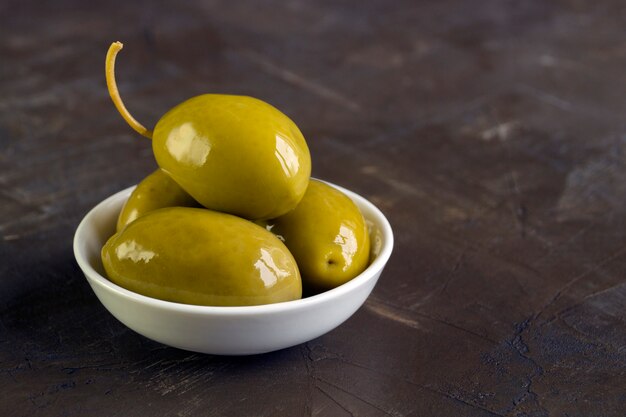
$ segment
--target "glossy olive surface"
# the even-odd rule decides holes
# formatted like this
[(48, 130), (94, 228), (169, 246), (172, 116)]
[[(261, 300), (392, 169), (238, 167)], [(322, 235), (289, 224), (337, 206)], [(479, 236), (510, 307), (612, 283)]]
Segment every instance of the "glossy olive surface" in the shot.
[(197, 202), (161, 169), (157, 169), (140, 182), (130, 196), (124, 205), (118, 217), (116, 230), (119, 232), (127, 225), (139, 217), (151, 211), (162, 208), (171, 207), (201, 207)]
[(175, 207), (156, 210), (139, 218), (108, 240), (102, 249), (101, 256), (106, 273), (111, 281), (131, 291), (154, 298), (188, 304), (216, 306), (238, 306), (266, 304), (299, 299), (302, 293), (302, 284), (296, 262), (286, 247), (276, 236), (259, 226), (237, 217), (204, 209)]
[(295, 123), (274, 107), (260, 100), (244, 96), (207, 94), (192, 98), (173, 108), (161, 118), (154, 129), (153, 140), (153, 151), (159, 166), (164, 170), (193, 197), (205, 207), (251, 219), (265, 219), (277, 217), (293, 209), (301, 199), (307, 187), (311, 169), (310, 154), (304, 138)]
[(293, 211), (270, 222), (267, 228), (281, 237), (297, 261), (301, 272), (304, 286), (313, 293), (334, 288), (350, 280), (362, 272), (368, 266), (370, 247), (370, 240), (367, 226), (361, 213), (353, 201), (340, 191), (322, 182), (312, 179), (303, 199)]

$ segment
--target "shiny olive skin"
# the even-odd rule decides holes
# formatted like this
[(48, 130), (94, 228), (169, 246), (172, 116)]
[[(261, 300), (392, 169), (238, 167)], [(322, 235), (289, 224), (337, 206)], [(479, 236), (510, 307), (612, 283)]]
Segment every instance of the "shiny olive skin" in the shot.
[(101, 252), (103, 264), (108, 277), (111, 281), (131, 291), (158, 299), (188, 304), (214, 306), (239, 306), (267, 304), (300, 299), (302, 294), (302, 285), (297, 265), (289, 251), (276, 236), (259, 226), (238, 217), (205, 209), (176, 207), (155, 210), (137, 219), (107, 241)]
[(133, 191), (128, 199), (125, 203), (118, 217), (116, 230), (119, 232), (127, 225), (139, 217), (149, 212), (160, 208), (171, 207), (200, 207), (199, 204), (161, 169), (157, 169), (141, 181)]
[(319, 292), (337, 287), (358, 275), (367, 267), (369, 261), (370, 243), (368, 228), (360, 210), (353, 201), (340, 191), (322, 182), (312, 179), (303, 198), (297, 207), (287, 214), (269, 222), (267, 228), (281, 237), (297, 261), (302, 276), (303, 284), (308, 291)]
[(164, 170), (194, 198), (205, 207), (253, 220), (274, 218), (282, 215), (293, 209), (301, 199), (307, 187), (311, 169), (310, 153), (304, 138), (295, 123), (274, 107), (260, 100), (245, 96), (206, 94), (189, 99), (170, 110), (158, 121), (153, 134), (153, 151), (158, 164)]

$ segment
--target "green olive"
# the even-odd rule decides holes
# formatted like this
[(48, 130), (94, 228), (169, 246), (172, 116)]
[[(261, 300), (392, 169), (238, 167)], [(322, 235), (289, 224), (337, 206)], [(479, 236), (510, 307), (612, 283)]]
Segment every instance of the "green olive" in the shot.
[(153, 152), (160, 167), (168, 173), (191, 195), (205, 207), (251, 219), (264, 219), (277, 217), (293, 209), (304, 195), (310, 174), (310, 156), (305, 140), (296, 125), (286, 116), (270, 105), (255, 98), (240, 96), (205, 94), (190, 99), (175, 107), (164, 115), (156, 125), (153, 136)]
[(320, 181), (311, 180), (303, 199), (293, 211), (270, 222), (267, 228), (283, 238), (285, 243), (297, 261), (305, 288), (313, 292), (318, 292), (334, 288), (350, 280), (362, 272), (367, 266), (369, 261), (370, 239), (367, 225), (359, 209), (350, 198), (338, 190)]
[(195, 305), (230, 306), (259, 305), (301, 299), (302, 285), (298, 268), (293, 256), (278, 238), (258, 225), (235, 216), (204, 209), (175, 207), (155, 210), (137, 219), (107, 241), (102, 250), (101, 256), (106, 273), (111, 281), (131, 291), (158, 299)]
[(149, 212), (160, 208), (181, 206), (179, 207), (197, 207), (201, 206), (161, 169), (157, 169), (141, 181), (133, 191), (123, 207), (118, 217), (117, 226), (117, 231), (122, 230), (125, 226), (141, 216)]
[(251, 220), (275, 218), (292, 210), (302, 198), (307, 187), (311, 170), (310, 154), (304, 137), (294, 122), (273, 106), (255, 98), (244, 96), (213, 94), (204, 94), (187, 100), (171, 109), (158, 121), (152, 133), (133, 118), (123, 105), (114, 80), (114, 65), (116, 53), (122, 48), (122, 43), (116, 42), (111, 45), (106, 61), (106, 75), (108, 88), (114, 103), (120, 113), (133, 129), (145, 136), (153, 139), (152, 148), (158, 165), (198, 202), (210, 209), (237, 215)]

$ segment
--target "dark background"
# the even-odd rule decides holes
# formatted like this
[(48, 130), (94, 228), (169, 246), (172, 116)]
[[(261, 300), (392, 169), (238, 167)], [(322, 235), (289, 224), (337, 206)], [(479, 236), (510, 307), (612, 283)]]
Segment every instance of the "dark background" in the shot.
[[(624, 416), (626, 411), (626, 4), (622, 0), (501, 1), (282, 1), (244, 2), (6, 1), (0, 3), (0, 415), (5, 416), (489, 416)], [(236, 358), (209, 356), (169, 348), (139, 336), (119, 323), (99, 304), (74, 261), (70, 243), (79, 220), (96, 202), (138, 181), (155, 168), (149, 141), (132, 132), (115, 111), (104, 84), (104, 55), (114, 39), (126, 43), (118, 59), (118, 83), (129, 110), (150, 128), (167, 109), (191, 96), (206, 92), (248, 94), (272, 103), (296, 121), (307, 139), (313, 158), (313, 174), (365, 195), (388, 215), (396, 236), (396, 250), (368, 302), (345, 325), (307, 344), (264, 355)]]

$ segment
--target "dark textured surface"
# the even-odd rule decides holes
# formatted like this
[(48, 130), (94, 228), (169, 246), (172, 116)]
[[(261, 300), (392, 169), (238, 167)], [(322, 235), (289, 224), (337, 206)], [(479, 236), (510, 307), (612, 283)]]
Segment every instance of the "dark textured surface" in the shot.
[[(0, 8), (0, 416), (180, 416), (203, 415), (226, 416), (624, 416), (626, 408), (626, 103), (626, 3), (619, 0), (384, 2), (310, 2), (304, 0), (261, 2), (212, 1), (198, 2), (69, 2), (4, 1)], [(131, 132), (114, 110), (104, 86), (103, 58), (112, 40), (126, 43), (118, 65), (118, 80), (129, 109), (149, 127), (172, 105), (201, 92), (243, 93), (264, 99), (282, 109), (299, 124), (311, 147), (315, 174), (367, 196), (388, 215), (398, 239), (394, 254), (371, 298), (349, 321), (327, 335), (300, 346), (265, 355), (237, 358), (215, 357), (168, 348), (137, 335), (112, 318), (98, 302), (74, 262), (70, 244), (74, 230), (86, 211), (106, 196), (138, 181), (155, 167), (148, 141)]]

